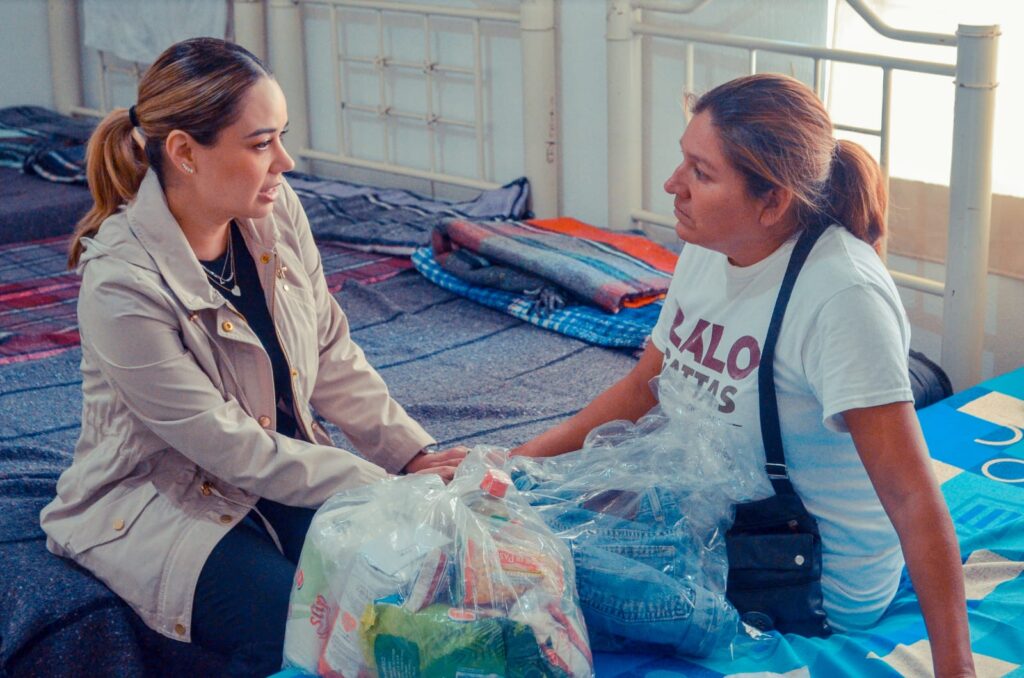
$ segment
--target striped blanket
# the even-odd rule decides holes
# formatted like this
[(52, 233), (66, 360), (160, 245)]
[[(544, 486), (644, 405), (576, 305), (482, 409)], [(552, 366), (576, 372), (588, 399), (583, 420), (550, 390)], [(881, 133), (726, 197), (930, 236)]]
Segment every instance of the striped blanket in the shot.
[(664, 297), (672, 275), (608, 242), (545, 228), (536, 224), (504, 221), (482, 222), (454, 219), (438, 225), (434, 231), (432, 241), (434, 257), (444, 268), (467, 282), (521, 294), (532, 288), (552, 286), (562, 298), (596, 306), (610, 313), (618, 313), (624, 308), (643, 306)]
[[(80, 279), (77, 274), (65, 270), (68, 239), (63, 236), (0, 247), (0, 365), (34, 360), (54, 355), (78, 346), (79, 340), (76, 311)], [(357, 251), (335, 244), (320, 244), (320, 250), (326, 279), (331, 292), (337, 292), (348, 280), (368, 284), (383, 281), (413, 266), (408, 259)]]
[(471, 285), (443, 269), (435, 259), (431, 248), (421, 248), (413, 254), (412, 261), (417, 270), (430, 281), (447, 290), (535, 325), (601, 346), (628, 348), (642, 348), (658, 317), (662, 304), (657, 302), (637, 308), (625, 308), (615, 315), (588, 305), (568, 305), (560, 309), (545, 312), (538, 309), (535, 298), (497, 289)]

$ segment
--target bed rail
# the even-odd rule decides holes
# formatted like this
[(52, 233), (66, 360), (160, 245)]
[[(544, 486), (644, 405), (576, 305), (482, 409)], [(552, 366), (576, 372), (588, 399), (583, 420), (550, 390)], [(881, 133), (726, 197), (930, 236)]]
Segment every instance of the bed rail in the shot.
[(635, 224), (647, 224), (655, 230), (673, 227), (673, 220), (650, 210), (643, 204), (641, 146), (641, 97), (643, 37), (653, 36), (683, 41), (686, 53), (684, 88), (692, 92), (694, 44), (726, 46), (749, 50), (749, 72), (756, 73), (758, 52), (794, 55), (814, 60), (813, 87), (820, 97), (824, 94), (824, 68), (830, 61), (874, 66), (882, 70), (882, 95), (881, 118), (877, 128), (836, 124), (836, 129), (876, 136), (880, 139), (879, 163), (888, 182), (893, 71), (905, 71), (951, 77), (956, 88), (949, 210), (949, 236), (945, 282), (893, 271), (894, 280), (905, 288), (944, 297), (942, 350), (940, 362), (958, 390), (979, 382), (981, 375), (991, 204), (992, 135), (999, 26), (959, 26), (955, 35), (903, 30), (886, 25), (862, 0), (844, 0), (877, 32), (892, 39), (943, 46), (955, 50), (955, 63), (934, 62), (727, 34), (685, 26), (664, 26), (651, 17), (661, 13), (688, 14), (708, 4), (709, 0), (696, 0), (686, 3), (669, 0), (608, 0), (609, 222), (613, 228), (628, 228)]
[[(309, 147), (308, 120), (299, 120), (305, 134), (293, 142), (300, 143), (299, 157), (479, 189), (493, 188), (499, 185), (488, 173), (486, 161), (487, 139), (484, 99), (486, 86), (481, 37), (481, 21), (500, 22), (519, 25), (523, 80), (530, 85), (522, 87), (525, 172), (531, 182), (533, 209), (537, 214), (552, 215), (558, 212), (559, 184), (555, 98), (555, 44), (553, 0), (523, 0), (516, 11), (476, 9), (383, 0), (296, 0), (271, 0), (276, 10), (275, 26), (288, 21), (288, 29), (274, 32), (271, 42), (271, 59), (283, 82), (286, 78), (275, 56), (280, 52), (301, 53), (301, 11), (306, 5), (327, 8), (331, 24), (331, 58), (335, 104), (335, 126), (338, 143), (337, 152), (318, 151)], [(435, 17), (456, 18), (471, 21), (473, 40), (473, 63), (471, 67), (443, 64), (432, 55), (431, 44)], [(446, 127), (472, 130), (476, 142), (475, 175), (465, 176), (443, 172), (435, 150), (438, 130)], [(398, 59), (387, 53), (384, 37), (385, 14), (401, 14), (417, 17), (422, 26), (425, 59), (415, 62)], [(474, 94), (473, 115), (464, 120), (442, 115), (435, 110), (433, 98), (435, 79), (446, 72), (472, 77)], [(424, 126), (429, 138), (429, 169), (409, 168), (398, 164), (388, 137), (389, 125), (398, 120)], [(349, 55), (339, 28), (339, 11), (346, 9), (365, 10), (376, 14), (377, 54), (372, 57)], [(381, 121), (384, 161), (356, 157), (349, 145), (345, 117), (355, 112), (377, 116)], [(388, 101), (385, 84), (389, 70), (423, 74), (425, 102), (424, 113), (401, 110)], [(359, 63), (374, 67), (379, 85), (377, 105), (357, 104), (348, 97), (344, 64)], [(301, 64), (288, 63), (288, 81), (305, 83)], [(305, 100), (305, 96), (286, 92), (291, 100)], [(297, 119), (292, 115), (292, 130)]]

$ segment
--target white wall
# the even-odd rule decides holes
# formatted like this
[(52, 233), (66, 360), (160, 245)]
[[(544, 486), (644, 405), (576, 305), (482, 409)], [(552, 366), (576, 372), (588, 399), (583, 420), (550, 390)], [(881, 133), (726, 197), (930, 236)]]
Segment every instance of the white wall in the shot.
[[(516, 93), (521, 90), (522, 70), (517, 24), (489, 21), (481, 23), (481, 63), (485, 82), (491, 83), (482, 99), (484, 178), (502, 184), (524, 174), (522, 102)], [(431, 146), (435, 157), (435, 171), (467, 177), (477, 177), (477, 142), (474, 129), (437, 124), (433, 138), (421, 121), (406, 121), (396, 117), (386, 124), (377, 114), (350, 110), (344, 114), (343, 133), (350, 154), (363, 160), (393, 163), (429, 172)], [(307, 91), (311, 113), (311, 144), (316, 150), (333, 153), (339, 150), (338, 123), (334, 108), (334, 66), (331, 60), (331, 15), (326, 8), (311, 7), (306, 10), (304, 28), (307, 74)], [(400, 67), (386, 68), (382, 86), (377, 70), (370, 64), (348, 63), (342, 66), (346, 101), (367, 107), (385, 103), (404, 113), (427, 114), (424, 74)], [(429, 60), (448, 67), (473, 68), (475, 60), (472, 23), (464, 18), (432, 18)], [(406, 62), (421, 63), (429, 56), (422, 20), (406, 14), (386, 13), (384, 17), (382, 37), (385, 55)], [(461, 74), (435, 75), (432, 87), (432, 112), (444, 118), (469, 122), (476, 118), (473, 76)], [(372, 58), (378, 55), (377, 14), (366, 10), (339, 10), (339, 51), (350, 56)], [(487, 3), (489, 8), (516, 10), (517, 3), (511, 0)], [(437, 186), (405, 179), (404, 183), (422, 191), (433, 191)], [(432, 5), (472, 6), (465, 0), (433, 0)], [(317, 168), (330, 169), (322, 163)]]
[(49, 107), (53, 107), (53, 96), (50, 81), (50, 60), (47, 36), (47, 0), (0, 0), (0, 107), (30, 104)]

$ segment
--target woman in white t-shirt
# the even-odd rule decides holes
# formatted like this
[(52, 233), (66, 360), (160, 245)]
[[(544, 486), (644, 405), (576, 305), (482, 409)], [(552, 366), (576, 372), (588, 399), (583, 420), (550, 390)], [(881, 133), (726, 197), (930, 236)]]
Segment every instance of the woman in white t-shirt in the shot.
[(797, 278), (780, 331), (773, 364), (785, 458), (793, 488), (820, 529), (822, 548), (822, 588), (828, 621), (839, 630), (871, 626), (893, 599), (905, 557), (929, 631), (936, 675), (974, 675), (960, 559), (951, 519), (930, 468), (928, 452), (915, 413), (907, 369), (909, 325), (895, 288), (877, 253), (885, 236), (886, 189), (877, 164), (859, 144), (833, 139), (831, 119), (813, 92), (799, 81), (782, 75), (758, 74), (727, 82), (697, 99), (680, 144), (684, 159), (664, 186), (675, 198), (676, 232), (685, 243), (658, 325), (636, 367), (572, 418), (525, 443), (515, 454), (549, 456), (580, 449), (589, 430), (612, 419), (639, 419), (658, 402), (648, 383), (664, 370), (679, 370), (715, 403), (719, 416), (740, 428), (750, 445), (762, 448), (757, 370), (773, 307), (797, 237), (808, 228), (824, 229)]

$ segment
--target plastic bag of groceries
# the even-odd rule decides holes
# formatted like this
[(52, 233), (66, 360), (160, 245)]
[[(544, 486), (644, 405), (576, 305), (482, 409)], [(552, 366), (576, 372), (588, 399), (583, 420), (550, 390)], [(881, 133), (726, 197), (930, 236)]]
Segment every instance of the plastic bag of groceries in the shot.
[(508, 474), (490, 464), (487, 448), (473, 450), (448, 487), (435, 475), (410, 475), (334, 495), (318, 511), (307, 534), (292, 590), (284, 650), (285, 664), (322, 676), (359, 677), (458, 676), (592, 676), (592, 658), (576, 595), (573, 562), (565, 543), (555, 537), (511, 484)]
[[(700, 656), (739, 649), (764, 649), (765, 645), (750, 642), (732, 605), (725, 599), (728, 565), (724, 538), (734, 518), (733, 504), (771, 495), (760, 452), (735, 443), (735, 430), (715, 415), (710, 406), (684, 378), (672, 370), (658, 380), (659, 405), (636, 423), (625, 421), (610, 422), (591, 431), (582, 450), (545, 460), (513, 456), (506, 466), (518, 489), (559, 537), (569, 544), (575, 560), (578, 592), (593, 650), (653, 652)], [(757, 634), (755, 640), (769, 640)]]

